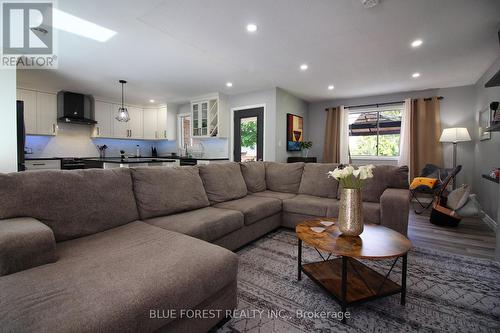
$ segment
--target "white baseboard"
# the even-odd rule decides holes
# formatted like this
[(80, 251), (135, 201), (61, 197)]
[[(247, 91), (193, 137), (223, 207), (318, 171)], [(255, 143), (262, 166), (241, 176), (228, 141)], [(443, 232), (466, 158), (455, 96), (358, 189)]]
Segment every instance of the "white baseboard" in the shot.
[(483, 211), (482, 213), (483, 213), (482, 221), (486, 224), (494, 231), (496, 232), (497, 226), (497, 222), (493, 219), (487, 214)]

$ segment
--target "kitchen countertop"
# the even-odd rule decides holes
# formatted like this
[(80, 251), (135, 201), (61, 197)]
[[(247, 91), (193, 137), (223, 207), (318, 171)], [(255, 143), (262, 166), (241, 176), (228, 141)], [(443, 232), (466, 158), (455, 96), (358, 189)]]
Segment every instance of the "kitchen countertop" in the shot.
[(83, 160), (85, 160), (106, 163), (113, 163), (126, 164), (143, 163), (166, 162), (171, 162), (169, 163), (175, 162), (175, 159), (158, 158), (152, 157), (128, 158), (122, 159), (119, 157), (110, 157), (106, 158), (87, 158)]

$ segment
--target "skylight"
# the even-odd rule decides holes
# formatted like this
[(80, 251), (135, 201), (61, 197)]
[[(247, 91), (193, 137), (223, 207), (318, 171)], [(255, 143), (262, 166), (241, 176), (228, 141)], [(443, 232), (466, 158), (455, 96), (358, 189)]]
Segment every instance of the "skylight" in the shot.
[(91, 22), (72, 15), (58, 9), (53, 9), (53, 22), (54, 28), (78, 35), (87, 38), (95, 40), (101, 42), (106, 42), (118, 33), (114, 31)]

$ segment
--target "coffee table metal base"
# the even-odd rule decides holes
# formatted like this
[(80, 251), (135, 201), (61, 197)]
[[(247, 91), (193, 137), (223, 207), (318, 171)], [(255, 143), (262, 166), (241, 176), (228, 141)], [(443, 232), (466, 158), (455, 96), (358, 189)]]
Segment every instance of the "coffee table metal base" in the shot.
[[(301, 273), (303, 272), (310, 278), (328, 292), (341, 307), (343, 313), (345, 313), (348, 306), (356, 305), (368, 301), (396, 294), (401, 294), (401, 304), (405, 306), (406, 292), (407, 258), (407, 254), (402, 255), (402, 281), (400, 285), (389, 279), (389, 276), (400, 257), (396, 258), (386, 275), (381, 274), (355, 259), (346, 256), (342, 256), (331, 259), (325, 257), (321, 255), (322, 261), (310, 263), (302, 264), (302, 242), (299, 238), (298, 251), (298, 280), (301, 280)], [(346, 321), (344, 316), (342, 323)]]

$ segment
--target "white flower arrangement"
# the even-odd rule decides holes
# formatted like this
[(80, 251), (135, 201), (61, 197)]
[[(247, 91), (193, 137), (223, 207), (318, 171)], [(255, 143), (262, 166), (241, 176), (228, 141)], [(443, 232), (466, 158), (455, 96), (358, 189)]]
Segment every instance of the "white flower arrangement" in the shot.
[(367, 179), (373, 178), (373, 170), (375, 166), (371, 164), (369, 165), (359, 166), (356, 170), (353, 166), (347, 165), (349, 166), (339, 165), (335, 170), (328, 172), (328, 177), (336, 179), (340, 183), (343, 188), (354, 189), (361, 189)]

